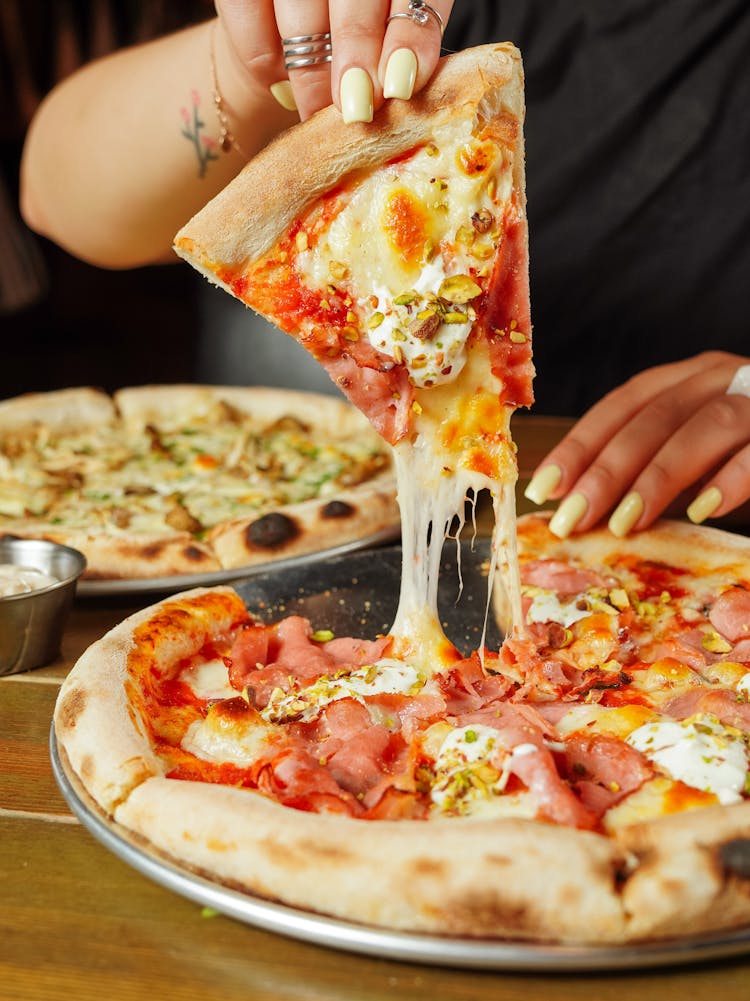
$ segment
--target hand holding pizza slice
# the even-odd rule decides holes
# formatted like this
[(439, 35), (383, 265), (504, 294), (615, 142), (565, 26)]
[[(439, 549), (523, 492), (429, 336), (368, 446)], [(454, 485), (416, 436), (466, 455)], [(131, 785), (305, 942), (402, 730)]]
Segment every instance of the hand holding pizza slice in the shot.
[[(393, 632), (423, 661), (445, 654), (435, 601), (440, 545), (455, 516), (462, 522), (466, 494), (488, 488), (503, 511), (496, 549), (512, 548), (513, 492), (517, 471), (509, 424), (514, 409), (533, 400), (522, 124), (523, 90), (520, 56), (514, 47), (505, 43), (468, 50), (444, 60), (427, 88), (408, 104), (389, 102), (371, 126), (346, 126), (332, 107), (282, 136), (249, 164), (232, 184), (179, 232), (175, 250), (208, 277), (301, 342), (396, 451), (405, 552), (402, 601)], [(505, 569), (513, 566), (512, 554), (500, 561)], [(509, 568), (509, 590), (518, 591)]]

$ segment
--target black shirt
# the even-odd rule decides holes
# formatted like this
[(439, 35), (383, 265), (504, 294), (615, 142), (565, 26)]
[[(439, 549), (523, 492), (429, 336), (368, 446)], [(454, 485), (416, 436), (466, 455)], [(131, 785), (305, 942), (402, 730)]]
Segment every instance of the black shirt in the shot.
[(645, 367), (690, 356), (710, 348), (750, 353), (750, 3), (740, 0), (457, 0), (444, 40), (446, 51), (494, 40), (512, 40), (522, 51), (526, 77), (526, 157), (534, 334), (536, 413), (580, 414), (607, 391)]

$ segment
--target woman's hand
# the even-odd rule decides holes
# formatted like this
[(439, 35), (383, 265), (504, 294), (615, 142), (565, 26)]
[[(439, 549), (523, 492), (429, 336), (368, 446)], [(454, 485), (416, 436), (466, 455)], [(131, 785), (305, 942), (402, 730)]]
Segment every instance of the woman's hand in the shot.
[[(280, 104), (290, 110), (296, 106), (302, 119), (334, 102), (348, 122), (368, 122), (384, 99), (393, 97), (407, 99), (427, 82), (436, 67), (441, 47), (442, 30), (453, 8), (453, 0), (433, 0), (429, 5), (420, 0), (406, 0), (229, 0), (215, 0), (225, 42), (235, 62), (235, 70), (268, 88)], [(286, 70), (281, 40), (325, 33), (331, 32), (331, 61)], [(319, 42), (315, 48), (325, 56)]]
[(525, 495), (537, 504), (552, 498), (563, 498), (549, 525), (553, 533), (563, 538), (575, 531), (586, 531), (610, 513), (609, 528), (618, 538), (647, 527), (684, 493), (690, 503), (686, 513), (696, 523), (726, 514), (750, 499), (750, 413), (750, 377), (730, 395), (726, 393), (739, 367), (750, 365), (750, 358), (721, 352), (707, 352), (690, 359), (648, 369), (610, 393), (586, 413), (538, 467)]

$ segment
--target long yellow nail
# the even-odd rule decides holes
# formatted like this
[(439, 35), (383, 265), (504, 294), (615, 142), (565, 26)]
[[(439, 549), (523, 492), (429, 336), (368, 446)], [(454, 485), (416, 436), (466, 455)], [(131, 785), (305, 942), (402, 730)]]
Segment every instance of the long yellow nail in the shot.
[(720, 491), (717, 487), (711, 487), (702, 493), (691, 503), (687, 509), (687, 516), (694, 524), (700, 524), (714, 513), (719, 507), (723, 501), (723, 497)]
[(557, 487), (562, 477), (562, 471), (558, 466), (550, 464), (543, 467), (535, 473), (524, 492), (525, 497), (538, 505), (546, 502)]
[(587, 510), (588, 502), (585, 496), (580, 493), (574, 493), (565, 498), (559, 506), (549, 522), (549, 529), (556, 536), (563, 539), (570, 535)]
[(283, 80), (271, 85), (269, 89), (272, 95), (275, 99), (285, 110), (296, 111), (297, 107), (291, 85), (288, 80)]
[(409, 48), (401, 48), (394, 51), (390, 56), (387, 63), (384, 79), (383, 94), (384, 98), (392, 98), (409, 99), (412, 95), (417, 73), (417, 57)]
[(623, 538), (629, 533), (640, 517), (644, 509), (644, 500), (638, 492), (634, 491), (626, 495), (614, 511), (608, 522), (608, 527), (612, 534), (619, 538)]
[(345, 123), (362, 122), (371, 122), (373, 117), (373, 88), (371, 79), (364, 69), (357, 67), (350, 67), (342, 76), (340, 88), (340, 99), (343, 119)]

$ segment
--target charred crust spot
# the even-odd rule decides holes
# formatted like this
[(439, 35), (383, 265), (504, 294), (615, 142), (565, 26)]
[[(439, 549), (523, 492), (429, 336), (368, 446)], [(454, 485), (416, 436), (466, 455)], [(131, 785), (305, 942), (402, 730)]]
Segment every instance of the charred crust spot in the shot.
[(205, 557), (205, 553), (199, 548), (190, 544), (189, 546), (185, 547), (184, 552), (185, 559), (190, 562), (200, 563), (204, 561)]
[(512, 929), (519, 932), (530, 930), (538, 934), (540, 918), (523, 900), (503, 899), (501, 895), (489, 893), (480, 893), (469, 897), (460, 897), (449, 900), (444, 915), (449, 930), (462, 934), (481, 928)]
[(507, 868), (513, 865), (513, 859), (505, 855), (489, 854), (484, 857), (487, 864), (503, 868)]
[(352, 505), (347, 502), (339, 500), (331, 500), (321, 509), (321, 517), (325, 519), (337, 519), (350, 517), (356, 513), (356, 509)]
[(730, 873), (743, 879), (750, 880), (750, 838), (737, 837), (723, 844), (718, 848), (718, 854), (724, 869)]
[(75, 688), (67, 693), (62, 700), (58, 712), (58, 718), (63, 727), (67, 729), (71, 729), (75, 728), (78, 718), (82, 715), (87, 703), (87, 697), (85, 691), (79, 688)]
[(87, 754), (82, 757), (80, 764), (80, 778), (87, 782), (91, 781), (95, 773), (95, 763), (92, 755)]
[(143, 547), (143, 554), (146, 558), (159, 557), (166, 547), (171, 544), (170, 542), (165, 540), (166, 541), (159, 541), (151, 543)]
[(246, 531), (247, 540), (250, 548), (257, 547), (271, 549), (282, 546), (290, 542), (299, 535), (299, 528), (297, 524), (292, 518), (278, 512), (271, 512), (251, 522)]
[(416, 859), (411, 868), (412, 873), (416, 876), (436, 877), (442, 879), (448, 875), (445, 864), (438, 860), (427, 858)]
[(350, 862), (353, 858), (349, 852), (337, 845), (320, 845), (310, 844), (307, 849), (310, 855), (327, 862), (342, 863)]

